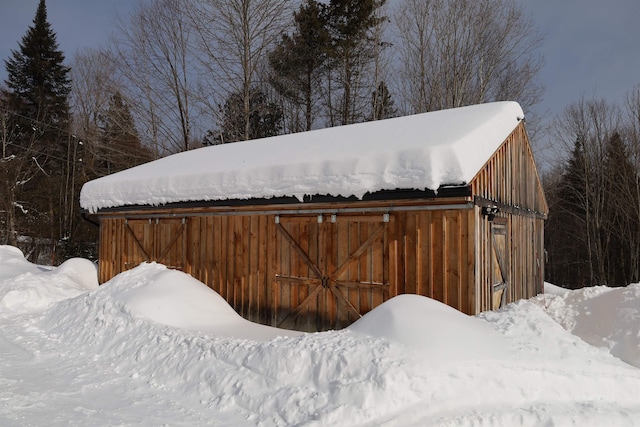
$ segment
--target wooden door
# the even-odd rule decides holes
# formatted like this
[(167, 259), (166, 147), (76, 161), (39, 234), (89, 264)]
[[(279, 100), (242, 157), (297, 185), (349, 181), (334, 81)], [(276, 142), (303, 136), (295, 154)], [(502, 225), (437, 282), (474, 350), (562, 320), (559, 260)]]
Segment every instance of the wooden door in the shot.
[(509, 250), (508, 227), (507, 221), (497, 218), (491, 224), (491, 244), (492, 248), (491, 252), (492, 262), (491, 260), (492, 275), (492, 309), (495, 310), (500, 308), (505, 305), (509, 283)]
[(125, 220), (125, 226), (126, 242), (124, 258), (124, 270), (130, 269), (138, 265), (142, 262), (155, 262), (163, 264), (172, 269), (183, 270), (185, 264), (186, 244), (186, 218), (158, 218), (156, 219), (141, 219)]
[(373, 308), (389, 298), (389, 260), (388, 245), (390, 229), (388, 225), (389, 217), (381, 215), (363, 216), (322, 215), (318, 216), (280, 216), (276, 222), (277, 240), (274, 297), (275, 307), (275, 324), (280, 327), (312, 331), (343, 328), (347, 326)]

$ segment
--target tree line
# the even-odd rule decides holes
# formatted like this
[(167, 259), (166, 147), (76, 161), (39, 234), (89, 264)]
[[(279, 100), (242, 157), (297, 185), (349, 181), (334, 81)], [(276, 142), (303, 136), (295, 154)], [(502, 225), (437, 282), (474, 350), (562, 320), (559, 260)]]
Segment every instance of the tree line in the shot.
[(136, 102), (132, 107), (141, 134), (158, 155), (185, 150), (205, 144), (223, 143), (359, 122), (509, 98), (529, 107), (538, 102), (543, 91), (536, 78), (543, 62), (537, 52), (541, 37), (532, 21), (514, 0), (402, 0), (389, 3), (384, 0), (209, 0), (205, 1), (162, 0), (140, 3), (130, 16), (120, 19), (110, 47), (83, 51), (72, 62), (73, 70), (102, 56), (117, 67), (108, 75), (96, 69), (95, 81), (102, 81), (108, 77)]
[[(40, 0), (34, 21), (5, 64), (8, 76), (0, 92), (1, 184), (0, 243), (16, 243), (20, 236), (46, 238), (68, 248), (60, 254), (82, 254), (79, 247), (96, 240), (95, 227), (82, 220), (77, 201), (82, 183), (172, 153), (212, 145), (500, 100), (517, 100), (527, 111), (541, 100), (543, 89), (537, 80), (543, 58), (537, 53), (543, 37), (516, 0), (247, 0), (160, 0), (139, 2), (131, 14), (118, 19), (109, 44), (79, 51), (67, 62), (47, 19), (45, 0)], [(570, 287), (598, 284), (618, 285), (640, 280), (639, 201), (640, 94), (632, 90), (624, 106), (614, 106), (598, 100), (583, 100), (570, 106), (555, 121), (553, 138), (563, 160), (542, 176), (551, 211), (547, 223), (547, 280)], [(527, 113), (531, 130), (537, 119)]]
[(21, 235), (64, 243), (74, 251), (78, 243), (95, 241), (95, 229), (82, 219), (78, 204), (79, 191), (84, 182), (161, 156), (198, 147), (378, 119), (501, 99), (514, 99), (525, 105), (533, 105), (543, 92), (536, 79), (542, 60), (535, 52), (541, 39), (534, 25), (514, 0), (404, 0), (387, 4), (386, 0), (208, 0), (204, 1), (174, 0), (140, 1), (132, 13), (117, 20), (110, 44), (79, 51), (68, 62), (47, 19), (45, 0), (40, 0), (34, 21), (5, 64), (8, 76), (0, 93), (2, 153), (0, 176), (3, 191), (0, 242), (15, 244)]
[(548, 252), (547, 281), (573, 288), (595, 285), (621, 286), (640, 281), (640, 86), (629, 91), (622, 105), (611, 104), (601, 99), (583, 99), (568, 106), (553, 124), (554, 139), (562, 151), (563, 160), (547, 173), (544, 180), (545, 192), (550, 208), (549, 217), (545, 227), (546, 247)]

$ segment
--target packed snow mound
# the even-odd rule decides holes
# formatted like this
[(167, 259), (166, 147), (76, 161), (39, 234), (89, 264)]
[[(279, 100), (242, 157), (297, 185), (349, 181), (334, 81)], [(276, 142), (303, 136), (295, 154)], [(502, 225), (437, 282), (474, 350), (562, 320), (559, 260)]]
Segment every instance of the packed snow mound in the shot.
[(7, 266), (25, 259), (22, 251), (18, 248), (13, 246), (7, 245), (0, 245), (0, 263), (2, 263), (3, 267)]
[[(251, 329), (252, 324), (239, 322), (220, 297), (192, 278), (157, 264), (144, 264), (117, 276), (103, 286), (53, 304), (44, 313), (0, 319), (0, 425), (124, 425), (343, 426), (366, 425), (411, 426), (512, 426), (516, 425), (637, 426), (640, 415), (640, 370), (612, 356), (605, 348), (594, 347), (566, 330), (550, 317), (540, 299), (520, 301), (495, 312), (482, 313), (476, 320), (486, 328), (468, 322), (470, 318), (428, 299), (411, 296), (394, 298), (362, 318), (354, 329), (269, 338), (272, 331), (255, 339), (237, 339), (238, 326)], [(458, 328), (471, 328), (480, 338), (464, 350), (472, 355), (467, 359), (446, 360), (463, 346), (459, 338), (451, 336), (451, 344), (430, 329), (443, 328), (449, 336), (467, 332)], [(0, 282), (0, 290), (13, 285), (19, 277), (23, 287), (47, 286), (44, 278), (54, 279), (57, 272), (32, 274), (27, 264), (23, 273)], [(473, 357), (500, 343), (488, 339), (487, 328), (496, 332), (507, 347), (500, 360)], [(222, 331), (205, 333), (198, 317), (211, 315)], [(62, 269), (63, 277), (89, 274), (74, 262)], [(568, 311), (583, 300), (575, 295), (564, 300)], [(617, 292), (592, 289), (592, 299)], [(638, 324), (624, 326), (629, 334), (637, 334)], [(621, 301), (632, 301), (633, 287)]]
[[(293, 336), (301, 334), (295, 331), (288, 331), (254, 323), (244, 319), (216, 292), (191, 276), (177, 270), (169, 270), (158, 264), (144, 264), (136, 268), (144, 272), (143, 278), (129, 293), (113, 299), (121, 302), (123, 306), (135, 313), (162, 324), (214, 335), (256, 340), (269, 340), (279, 336)], [(103, 285), (105, 292), (109, 292), (110, 288), (119, 288), (123, 282), (127, 286), (129, 279), (126, 274), (115, 278)]]
[(176, 154), (88, 182), (81, 189), (80, 202), (82, 207), (92, 212), (105, 208), (133, 205), (157, 205), (176, 202), (285, 197), (295, 197), (302, 201), (305, 196), (328, 195), (360, 198), (368, 192), (399, 189), (436, 190), (443, 185), (464, 185), (468, 183), (516, 127), (525, 114), (516, 102), (496, 102), (395, 118), (207, 147)]
[[(238, 315), (228, 303), (217, 293), (191, 276), (157, 263), (143, 263), (136, 267), (119, 274), (98, 288), (84, 296), (82, 304), (71, 302), (51, 310), (49, 314), (52, 324), (83, 319), (90, 324), (96, 317), (103, 318), (105, 311), (113, 310), (117, 313), (123, 313), (174, 328), (187, 329), (198, 333), (216, 336), (261, 341), (268, 341), (279, 336), (296, 336), (303, 333), (275, 328), (251, 322)], [(79, 274), (78, 268), (72, 266), (62, 269), (65, 274)]]
[(0, 281), (28, 272), (38, 273), (51, 270), (52, 267), (42, 266), (28, 262), (20, 249), (16, 247), (8, 245), (0, 245)]
[(45, 267), (37, 266), (28, 262), (19, 249), (9, 246), (0, 246), (0, 262), (2, 266), (2, 272), (0, 276), (0, 316), (9, 316), (42, 312), (57, 302), (80, 295), (90, 290), (98, 288), (97, 271), (95, 265), (88, 260), (79, 258), (73, 258), (66, 261), (58, 267)]
[(62, 263), (61, 265), (55, 268), (54, 273), (58, 276), (65, 276), (73, 280), (79, 285), (80, 289), (87, 290), (97, 289), (99, 285), (96, 265), (92, 262), (86, 259), (80, 258), (70, 258)]
[(608, 349), (611, 354), (632, 365), (640, 368), (640, 283), (620, 288), (612, 288), (601, 286), (584, 288), (557, 295), (537, 296), (536, 301), (544, 306), (548, 314), (568, 331), (592, 345)]
[(441, 302), (422, 296), (404, 294), (390, 299), (362, 317), (348, 328), (352, 331), (385, 338), (424, 352), (426, 357), (433, 363), (458, 362), (465, 360), (474, 360), (502, 358), (507, 347), (502, 337), (487, 323), (475, 317), (468, 316)]
[[(640, 403), (633, 392), (640, 380), (640, 372), (602, 350), (589, 345), (554, 322), (538, 304), (529, 301), (513, 304), (482, 319), (471, 318), (437, 302), (408, 294), (389, 300), (345, 330), (274, 338), (244, 339), (238, 320), (221, 298), (194, 279), (157, 264), (144, 264), (115, 277), (101, 288), (55, 305), (36, 324), (57, 346), (67, 346), (86, 356), (93, 370), (104, 371), (110, 382), (119, 381), (147, 395), (152, 391), (179, 397), (194, 409), (179, 414), (180, 425), (204, 424), (190, 415), (225, 425), (415, 425), (482, 425), (501, 426), (524, 425), (601, 425), (607, 420), (631, 419), (640, 413)], [(216, 331), (190, 315), (207, 317), (210, 310), (216, 314), (209, 319), (221, 329)], [(492, 358), (494, 345), (501, 349), (499, 358)], [(70, 409), (64, 414), (76, 420), (78, 416)], [(249, 321), (242, 328), (253, 328)]]

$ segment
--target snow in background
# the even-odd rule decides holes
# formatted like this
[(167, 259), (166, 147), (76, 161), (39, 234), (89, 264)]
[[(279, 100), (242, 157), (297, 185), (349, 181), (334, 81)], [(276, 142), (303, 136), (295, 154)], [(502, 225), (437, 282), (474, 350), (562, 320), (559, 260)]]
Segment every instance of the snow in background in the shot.
[(436, 190), (442, 185), (458, 185), (468, 183), (525, 116), (516, 102), (496, 102), (396, 118), (213, 146), (176, 154), (86, 183), (81, 190), (80, 205), (93, 213), (102, 208), (130, 205), (156, 205), (174, 202), (261, 198), (292, 196), (302, 200), (305, 195), (362, 196), (368, 192), (398, 189)]
[(157, 264), (143, 264), (96, 288), (94, 266), (75, 259), (65, 268), (40, 267), (26, 262), (17, 249), (0, 245), (0, 305), (12, 292), (29, 291), (30, 304), (11, 303), (0, 316), (0, 426), (42, 425), (55, 426), (81, 425), (346, 426), (603, 426), (640, 426), (640, 365), (636, 359), (640, 340), (638, 317), (640, 310), (640, 284), (615, 289), (595, 288), (549, 294), (511, 304), (504, 309), (470, 317), (430, 299), (408, 294), (389, 300), (344, 330), (307, 334), (257, 325), (240, 318), (219, 295), (189, 276)]

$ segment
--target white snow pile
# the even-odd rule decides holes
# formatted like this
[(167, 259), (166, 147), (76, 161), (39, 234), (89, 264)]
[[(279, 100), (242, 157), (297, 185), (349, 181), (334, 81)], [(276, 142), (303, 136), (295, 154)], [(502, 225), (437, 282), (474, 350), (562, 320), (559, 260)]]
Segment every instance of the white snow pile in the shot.
[(368, 192), (399, 189), (436, 190), (442, 185), (467, 184), (516, 127), (525, 114), (516, 102), (495, 102), (390, 119), (208, 147), (176, 154), (86, 183), (81, 190), (80, 206), (92, 212), (105, 208), (129, 205), (156, 205), (175, 202), (262, 198), (289, 196), (302, 200), (305, 195), (362, 196)]
[(77, 296), (89, 290), (98, 288), (98, 282), (96, 268), (89, 260), (77, 258), (69, 259), (56, 268), (38, 266), (27, 261), (19, 249), (9, 246), (0, 246), (0, 295), (0, 317), (4, 317), (10, 314), (28, 312), (41, 312), (56, 302)]
[[(92, 285), (96, 270), (73, 268), (73, 273), (36, 267), (24, 261), (13, 247), (0, 247), (0, 425), (67, 425), (302, 426), (515, 426), (640, 426), (640, 365), (632, 358), (624, 362), (613, 355), (617, 338), (627, 347), (640, 344), (638, 316), (640, 309), (639, 284), (619, 289), (578, 290), (514, 303), (500, 311), (470, 317), (424, 297), (405, 295), (390, 299), (345, 330), (306, 334), (257, 325), (240, 318), (220, 296), (195, 279), (157, 264), (144, 264), (117, 276), (97, 289)], [(46, 312), (13, 303), (11, 311), (5, 311), (6, 290), (49, 288), (78, 289), (63, 300), (46, 292), (32, 294)], [(602, 342), (591, 344), (569, 331), (589, 329), (591, 338), (599, 336)], [(597, 328), (597, 319), (616, 323), (609, 328)]]
[[(586, 288), (559, 295), (546, 296), (544, 302), (547, 308), (547, 314), (567, 330), (592, 345), (608, 349), (611, 354), (632, 365), (640, 367), (640, 283), (630, 285), (624, 288), (610, 288), (602, 286)], [(629, 330), (628, 325), (639, 325), (635, 330)]]
[[(400, 343), (425, 353), (421, 356), (424, 362), (440, 364), (465, 361), (502, 358), (506, 348), (503, 338), (487, 323), (477, 318), (464, 315), (454, 308), (431, 299), (406, 294), (395, 297), (352, 324), (349, 329), (356, 332), (373, 336), (383, 337), (391, 341)], [(473, 348), (472, 353), (465, 350)]]

